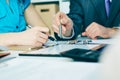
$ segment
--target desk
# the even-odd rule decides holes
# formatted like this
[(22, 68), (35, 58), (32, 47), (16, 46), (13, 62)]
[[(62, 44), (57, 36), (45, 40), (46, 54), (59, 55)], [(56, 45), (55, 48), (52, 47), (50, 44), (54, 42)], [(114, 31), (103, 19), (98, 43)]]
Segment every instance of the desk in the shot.
[(68, 58), (46, 57), (24, 57), (16, 55), (20, 52), (16, 51), (10, 51), (13, 53), (8, 57), (16, 57), (16, 58), (6, 61), (2, 63), (0, 63), (0, 79), (3, 80), (97, 80), (97, 74), (96, 74), (98, 70), (100, 64), (96, 63), (78, 62), (72, 62), (74, 61)]
[(66, 58), (66, 60), (62, 58), (61, 59), (55, 58), (47, 58), (35, 57), (37, 58), (33, 57), (18, 57), (14, 59), (8, 61), (3, 64), (3, 67), (0, 67), (0, 79), (3, 80), (97, 80), (96, 77), (96, 73), (97, 69), (99, 66), (99, 64), (95, 63), (88, 63), (78, 62), (74, 62), (68, 61)]

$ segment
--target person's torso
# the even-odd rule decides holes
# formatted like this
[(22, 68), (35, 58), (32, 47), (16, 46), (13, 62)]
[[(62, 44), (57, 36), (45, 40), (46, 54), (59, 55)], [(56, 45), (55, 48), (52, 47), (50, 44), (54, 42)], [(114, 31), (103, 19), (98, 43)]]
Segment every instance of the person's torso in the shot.
[(9, 0), (9, 6), (8, 3), (7, 4), (6, 0), (0, 0), (0, 9), (1, 7), (0, 14), (0, 33), (13, 32), (18, 32), (22, 31), (26, 29), (26, 23), (24, 17), (24, 12), (21, 6), (20, 7), (20, 2), (19, 4), (18, 0)]
[[(108, 18), (107, 16), (105, 6), (105, 1), (104, 0), (82, 0), (81, 3), (83, 1), (83, 5), (82, 3), (79, 4), (82, 4), (83, 12), (84, 12), (83, 15), (84, 13), (84, 18), (83, 22), (86, 27), (93, 22), (95, 22), (104, 26), (109, 27), (107, 26), (111, 27), (120, 26), (120, 1), (118, 0), (113, 0), (113, 2), (111, 4), (110, 10), (110, 14)], [(85, 5), (86, 3), (86, 7)]]
[(110, 8), (110, 13), (108, 18), (107, 16), (105, 6), (105, 0), (70, 0), (71, 2), (70, 7), (71, 9), (69, 14), (68, 14), (69, 16), (73, 21), (78, 26), (82, 24), (81, 31), (81, 32), (85, 31), (86, 27), (87, 27), (93, 22), (95, 22), (104, 26), (109, 27), (115, 27), (120, 26), (120, 0), (112, 0), (112, 2)]

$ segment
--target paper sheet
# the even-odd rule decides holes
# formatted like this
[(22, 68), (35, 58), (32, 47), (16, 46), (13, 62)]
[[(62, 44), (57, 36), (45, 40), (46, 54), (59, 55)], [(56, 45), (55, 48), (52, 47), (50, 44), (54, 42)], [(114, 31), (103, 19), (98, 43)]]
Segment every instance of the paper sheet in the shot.
[[(59, 54), (61, 52), (72, 49), (76, 48), (87, 49), (91, 49), (98, 46), (102, 44), (113, 44), (112, 39), (103, 39), (93, 40), (89, 41), (91, 40), (87, 38), (78, 38), (79, 41), (81, 41), (75, 44), (71, 44), (71, 42), (69, 41), (56, 41), (58, 42), (54, 41), (56, 42), (52, 41), (54, 42), (49, 41), (45, 44), (48, 45), (52, 45), (52, 47), (46, 48), (45, 48), (38, 50), (30, 52), (31, 54), (34, 53), (38, 54), (36, 53), (40, 54), (38, 53), (45, 54)], [(87, 41), (86, 40), (91, 42), (87, 42), (87, 44), (83, 44), (84, 41)], [(53, 46), (54, 45), (56, 46)]]
[[(43, 49), (35, 50), (35, 51), (27, 52), (33, 54), (34, 52), (35, 54), (59, 54), (60, 52), (66, 51), (71, 49), (74, 49), (75, 48), (89, 49), (90, 47), (87, 46), (87, 45), (75, 45), (74, 43), (73, 45), (66, 45), (66, 44), (64, 45), (64, 44), (61, 44), (61, 45), (56, 45), (57, 46), (49, 47), (49, 48), (43, 48)], [(95, 45), (94, 46), (95, 46)], [(92, 48), (92, 47), (91, 47)]]
[(100, 39), (96, 40), (91, 40), (93, 41), (89, 43), (93, 44), (91, 43), (96, 44), (114, 44), (113, 41), (113, 39)]

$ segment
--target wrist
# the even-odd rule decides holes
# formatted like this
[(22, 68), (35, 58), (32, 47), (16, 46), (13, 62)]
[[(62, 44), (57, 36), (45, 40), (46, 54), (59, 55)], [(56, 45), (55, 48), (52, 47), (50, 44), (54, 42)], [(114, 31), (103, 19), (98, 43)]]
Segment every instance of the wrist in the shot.
[(119, 28), (108, 28), (109, 32), (109, 36), (112, 37), (117, 34), (117, 33), (119, 30)]
[(24, 36), (23, 34), (22, 36), (22, 32), (17, 32), (19, 33), (10, 33), (10, 38), (8, 42), (9, 45), (21, 45), (21, 40), (23, 35)]
[(72, 29), (68, 31), (67, 30), (65, 36), (68, 37), (70, 37), (72, 35), (73, 31)]
[(6, 46), (17, 45), (18, 44), (18, 40), (20, 37), (19, 38), (18, 33), (6, 33), (1, 35), (0, 45)]

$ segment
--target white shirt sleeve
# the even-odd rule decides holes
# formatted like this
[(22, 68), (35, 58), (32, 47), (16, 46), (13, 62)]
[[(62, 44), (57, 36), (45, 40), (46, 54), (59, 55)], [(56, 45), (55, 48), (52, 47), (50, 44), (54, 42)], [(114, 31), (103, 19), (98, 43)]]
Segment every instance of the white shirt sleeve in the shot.
[[(62, 36), (63, 39), (70, 39), (75, 35), (74, 30), (73, 28), (72, 35), (70, 37)], [(58, 36), (60, 37), (59, 33)]]

